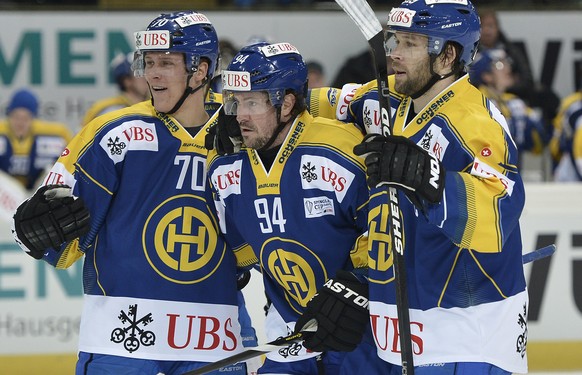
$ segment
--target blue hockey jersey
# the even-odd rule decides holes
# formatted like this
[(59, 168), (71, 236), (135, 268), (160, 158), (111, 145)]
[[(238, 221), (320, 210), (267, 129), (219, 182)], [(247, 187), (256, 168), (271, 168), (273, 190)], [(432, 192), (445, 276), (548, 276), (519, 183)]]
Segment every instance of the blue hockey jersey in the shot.
[(70, 143), (45, 180), (45, 184), (66, 184), (73, 187), (73, 194), (83, 199), (91, 214), (91, 230), (87, 235), (63, 246), (59, 252), (49, 251), (46, 260), (59, 268), (65, 268), (84, 255), (84, 306), (81, 325), (79, 349), (83, 351), (137, 358), (211, 362), (238, 352), (242, 347), (238, 318), (235, 257), (218, 232), (218, 224), (207, 202), (205, 135), (209, 124), (216, 120), (216, 113), (194, 138), (170, 116), (157, 113), (148, 101), (104, 115), (89, 123)]
[[(526, 344), (527, 340), (527, 292), (521, 257), (522, 249), (519, 219), (525, 200), (524, 187), (517, 168), (517, 151), (504, 118), (496, 107), (480, 92), (470, 84), (466, 76), (459, 79), (439, 94), (418, 113), (414, 115), (411, 99), (392, 92), (391, 100), (394, 116), (394, 135), (404, 135), (440, 159), (446, 172), (444, 197), (441, 203), (427, 206), (425, 213), (421, 212), (400, 192), (399, 197), (405, 258), (415, 365), (449, 362), (488, 362), (512, 372), (527, 372)], [(374, 189), (371, 196), (369, 238), (370, 314), (379, 356), (387, 362), (400, 364), (394, 275), (392, 267), (392, 239), (387, 235), (390, 209), (388, 195), (384, 189)], [(376, 83), (372, 82), (361, 87), (355, 94), (349, 113), (362, 127), (378, 126), (379, 122)]]
[[(266, 292), (278, 314), (291, 330), (306, 304), (319, 288), (340, 269), (350, 270), (367, 266), (367, 206), (369, 191), (366, 185), (363, 162), (353, 154), (353, 146), (361, 142), (362, 134), (352, 125), (321, 118), (314, 119), (306, 110), (293, 124), (270, 170), (266, 170), (256, 151), (252, 149), (244, 149), (236, 154), (218, 157), (209, 157), (209, 179), (214, 193), (222, 231), (233, 248), (240, 266), (260, 264)], [(286, 328), (279, 333), (286, 336)]]

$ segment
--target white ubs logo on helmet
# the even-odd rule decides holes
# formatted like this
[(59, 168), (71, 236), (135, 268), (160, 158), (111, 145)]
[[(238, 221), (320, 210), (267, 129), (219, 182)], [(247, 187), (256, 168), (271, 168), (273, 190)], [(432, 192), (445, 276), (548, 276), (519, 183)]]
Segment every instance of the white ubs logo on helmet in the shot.
[(224, 90), (247, 91), (251, 91), (251, 85), (250, 74), (249, 72), (229, 71), (227, 70), (222, 72), (222, 84)]
[(411, 10), (404, 8), (393, 8), (389, 13), (387, 25), (389, 26), (393, 26), (410, 27), (412, 23), (412, 20), (416, 12), (416, 11)]
[(275, 44), (271, 44), (260, 48), (261, 52), (267, 57), (269, 57), (287, 53), (295, 53), (299, 54), (297, 48), (289, 43), (277, 43)]
[(184, 27), (185, 27), (197, 24), (211, 24), (210, 20), (203, 14), (197, 13), (193, 13), (191, 14), (180, 16), (181, 17), (175, 19), (175, 21), (179, 26)]
[(466, 0), (427, 0), (424, 2), (428, 5), (437, 4), (443, 4), (448, 3), (453, 4), (468, 5), (468, 1)]
[(135, 41), (135, 45), (137, 50), (148, 49), (166, 49), (170, 48), (170, 35), (168, 30), (157, 30), (155, 31), (140, 31), (134, 33)]

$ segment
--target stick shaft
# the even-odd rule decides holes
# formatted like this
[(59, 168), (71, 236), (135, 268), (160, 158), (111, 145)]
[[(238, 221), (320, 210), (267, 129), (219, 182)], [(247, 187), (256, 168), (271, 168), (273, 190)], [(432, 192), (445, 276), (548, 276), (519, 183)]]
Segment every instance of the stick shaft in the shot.
[(523, 264), (526, 264), (532, 262), (551, 256), (556, 250), (556, 245), (554, 244), (550, 244), (552, 245), (549, 245), (533, 251), (529, 253), (522, 255), (522, 260)]
[(187, 372), (181, 375), (200, 375), (223, 368), (229, 365), (235, 364), (280, 349), (300, 342), (314, 332), (301, 332), (284, 337), (279, 338), (266, 344), (246, 349), (239, 353), (225, 358), (221, 360), (205, 365), (197, 369)]
[[(395, 282), (396, 302), (402, 366), (402, 374), (414, 375), (414, 367), (408, 297), (406, 269), (404, 254), (404, 242), (401, 235), (402, 224), (400, 214), (398, 193), (395, 187), (388, 187), (390, 214), (390, 227), (389, 232), (392, 243), (393, 267)], [(388, 77), (388, 70), (384, 45), (384, 36), (382, 27), (370, 6), (365, 0), (335, 0), (355, 23), (367, 39), (372, 53), (378, 89), (378, 98), (382, 124), (381, 132), (385, 136), (391, 135), (393, 131), (393, 121), (390, 111)]]

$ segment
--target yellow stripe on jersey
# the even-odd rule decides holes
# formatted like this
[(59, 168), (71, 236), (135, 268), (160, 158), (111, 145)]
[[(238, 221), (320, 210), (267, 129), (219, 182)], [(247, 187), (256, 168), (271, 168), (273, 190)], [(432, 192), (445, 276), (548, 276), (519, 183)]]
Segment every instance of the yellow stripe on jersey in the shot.
[(254, 252), (251, 246), (246, 244), (241, 247), (233, 249), (234, 254), (236, 259), (236, 263), (238, 267), (248, 267), (253, 265), (259, 263), (259, 261)]
[(60, 255), (58, 260), (55, 266), (56, 269), (66, 269), (68, 268), (79, 259), (85, 255), (79, 248), (79, 239), (77, 238), (69, 243)]

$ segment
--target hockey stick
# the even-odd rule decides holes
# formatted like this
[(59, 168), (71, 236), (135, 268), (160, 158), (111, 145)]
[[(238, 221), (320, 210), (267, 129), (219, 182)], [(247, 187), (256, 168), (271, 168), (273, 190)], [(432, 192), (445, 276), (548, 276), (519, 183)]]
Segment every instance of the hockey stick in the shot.
[[(307, 332), (302, 332), (277, 339), (266, 344), (246, 349), (242, 352), (210, 364), (204, 366), (192, 371), (182, 374), (183, 375), (199, 375), (219, 369), (223, 367), (247, 360), (282, 348), (301, 341), (307, 337), (305, 336), (313, 333), (309, 331)], [(556, 250), (556, 244), (552, 244), (522, 255), (522, 263), (525, 264), (529, 263), (551, 256)], [(314, 329), (312, 326), (308, 329)]]
[[(379, 107), (381, 112), (382, 132), (384, 136), (389, 136), (393, 129), (393, 121), (390, 111), (388, 77), (388, 70), (384, 45), (384, 34), (382, 26), (366, 0), (335, 0), (337, 3), (358, 27), (367, 40), (371, 50), (374, 64), (378, 89), (378, 95)], [(402, 225), (397, 190), (393, 187), (388, 187), (390, 214), (390, 237), (392, 241), (393, 265), (396, 293), (396, 304), (400, 342), (402, 369), (402, 374), (414, 375), (414, 369), (408, 298), (404, 252), (404, 243), (401, 232)]]
[(546, 246), (528, 253), (522, 255), (522, 263), (525, 264), (547, 257), (551, 256), (556, 250), (556, 246), (555, 244), (551, 244), (551, 245)]
[(234, 364), (283, 348), (302, 341), (307, 337), (307, 335), (313, 334), (313, 332), (302, 331), (302, 332), (279, 338), (266, 344), (247, 349), (239, 353), (201, 367), (197, 369), (187, 372), (181, 375), (198, 375), (205, 374), (212, 371), (220, 369), (226, 366)]

